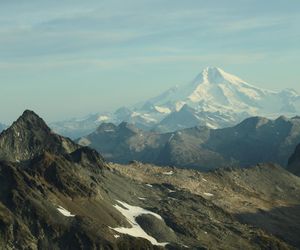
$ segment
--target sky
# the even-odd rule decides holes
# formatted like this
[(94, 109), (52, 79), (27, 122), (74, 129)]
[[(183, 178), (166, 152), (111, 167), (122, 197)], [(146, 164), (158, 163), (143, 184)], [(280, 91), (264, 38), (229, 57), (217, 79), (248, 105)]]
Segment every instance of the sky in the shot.
[(207, 66), (215, 66), (240, 77), (250, 83), (259, 87), (274, 90), (292, 88), (300, 93), (300, 0), (294, 0), (125, 0), (0, 0), (0, 122), (8, 124), (17, 118), (26, 108), (34, 110), (49, 122), (78, 117), (97, 112), (112, 111), (121, 106), (128, 106), (154, 96), (175, 85), (189, 82)]

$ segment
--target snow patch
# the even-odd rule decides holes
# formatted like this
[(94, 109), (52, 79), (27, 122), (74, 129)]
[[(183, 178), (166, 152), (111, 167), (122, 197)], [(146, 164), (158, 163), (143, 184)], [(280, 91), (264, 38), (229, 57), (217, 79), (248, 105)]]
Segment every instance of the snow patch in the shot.
[(169, 139), (168, 142), (172, 142), (171, 141), (175, 135), (176, 134), (172, 134)]
[(110, 132), (108, 133), (113, 132), (116, 130), (111, 129), (107, 129), (103, 131), (106, 132)]
[(80, 140), (78, 142), (79, 145), (84, 146), (89, 146), (91, 143), (91, 141), (84, 137), (80, 138)]
[(187, 103), (183, 102), (179, 101), (180, 102), (176, 102), (175, 105), (175, 109), (177, 112), (181, 110), (180, 109)]
[(215, 125), (211, 123), (207, 122), (206, 121), (206, 126), (212, 129), (216, 129), (219, 128)]
[(171, 193), (177, 192), (174, 190), (168, 189), (168, 192)]
[(157, 106), (155, 106), (155, 108), (158, 112), (162, 113), (167, 114), (171, 113), (171, 110), (168, 108)]
[(109, 117), (104, 115), (102, 115), (98, 117), (97, 121), (99, 122), (103, 122), (109, 120)]
[(168, 175), (173, 175), (174, 173), (172, 170), (171, 171), (165, 172), (164, 172), (161, 174)]
[(146, 198), (140, 197), (137, 198), (140, 200), (146, 200)]
[(213, 194), (204, 192), (204, 195), (207, 196), (211, 197), (214, 196)]
[(161, 246), (165, 246), (169, 243), (168, 242), (160, 243), (154, 238), (146, 233), (140, 226), (136, 221), (136, 218), (141, 215), (145, 214), (149, 214), (161, 220), (163, 220), (161, 216), (157, 214), (137, 206), (132, 206), (124, 202), (117, 200), (117, 201), (122, 207), (117, 204), (113, 206), (127, 219), (127, 221), (131, 224), (131, 228), (120, 227), (114, 228), (110, 228), (117, 232), (130, 235), (130, 236), (143, 238), (148, 240), (154, 245)]
[(76, 216), (72, 214), (67, 210), (61, 206), (58, 206), (57, 209), (60, 213), (67, 217), (74, 217)]
[(148, 184), (146, 184), (146, 186), (152, 188), (153, 186), (154, 185)]

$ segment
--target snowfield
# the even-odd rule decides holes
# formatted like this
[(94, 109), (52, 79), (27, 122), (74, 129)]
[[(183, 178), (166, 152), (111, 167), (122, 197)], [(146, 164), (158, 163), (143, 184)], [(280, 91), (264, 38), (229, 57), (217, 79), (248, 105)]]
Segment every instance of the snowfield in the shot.
[(114, 205), (114, 206), (127, 220), (130, 224), (131, 228), (122, 227), (112, 228), (115, 231), (122, 234), (127, 234), (134, 237), (140, 237), (148, 240), (154, 245), (161, 246), (165, 246), (169, 243), (168, 242), (160, 243), (154, 238), (146, 233), (140, 226), (136, 221), (136, 218), (141, 215), (145, 214), (149, 214), (157, 218), (157, 219), (164, 220), (161, 216), (157, 214), (137, 206), (132, 206), (124, 202), (117, 200), (117, 201), (121, 206), (117, 205), (119, 204)]

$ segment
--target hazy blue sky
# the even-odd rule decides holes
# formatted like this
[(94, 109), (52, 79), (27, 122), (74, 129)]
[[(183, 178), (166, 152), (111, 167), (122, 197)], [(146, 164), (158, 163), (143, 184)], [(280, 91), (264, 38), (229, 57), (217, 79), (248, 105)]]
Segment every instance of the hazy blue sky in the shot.
[(206, 66), (218, 66), (257, 86), (277, 90), (284, 88), (294, 88), (300, 93), (300, 0), (153, 0), (13, 0), (0, 0), (0, 122), (11, 122), (26, 108), (34, 109), (48, 121), (59, 120), (99, 111), (112, 110), (122, 105), (128, 105), (157, 94), (173, 85), (185, 83), (191, 80)]

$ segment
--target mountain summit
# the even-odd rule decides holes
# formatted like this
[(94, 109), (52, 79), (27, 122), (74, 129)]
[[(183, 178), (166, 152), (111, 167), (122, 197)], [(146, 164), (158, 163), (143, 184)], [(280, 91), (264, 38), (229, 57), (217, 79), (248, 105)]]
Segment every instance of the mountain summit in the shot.
[(27, 110), (6, 130), (0, 134), (0, 158), (9, 161), (24, 161), (32, 158), (46, 151), (53, 153), (71, 153), (79, 147), (70, 140), (53, 133), (43, 120), (36, 114), (33, 111)]
[(271, 93), (271, 91), (262, 90), (247, 83), (241, 79), (235, 76), (230, 74), (219, 68), (213, 67), (208, 67), (201, 72), (193, 81), (187, 84), (180, 86), (175, 90), (171, 91), (169, 90), (161, 95), (148, 101), (157, 105), (166, 106), (171, 109), (177, 110), (186, 104), (204, 111), (214, 112), (218, 110), (231, 111), (249, 111), (251, 114), (251, 108), (257, 110), (258, 106), (255, 101), (263, 99), (263, 97)]
[(220, 68), (214, 67), (207, 67), (197, 76), (193, 82), (194, 83), (198, 84), (202, 82), (215, 84), (224, 83), (224, 81), (235, 83), (240, 83), (244, 82), (244, 81), (237, 77), (226, 72)]

